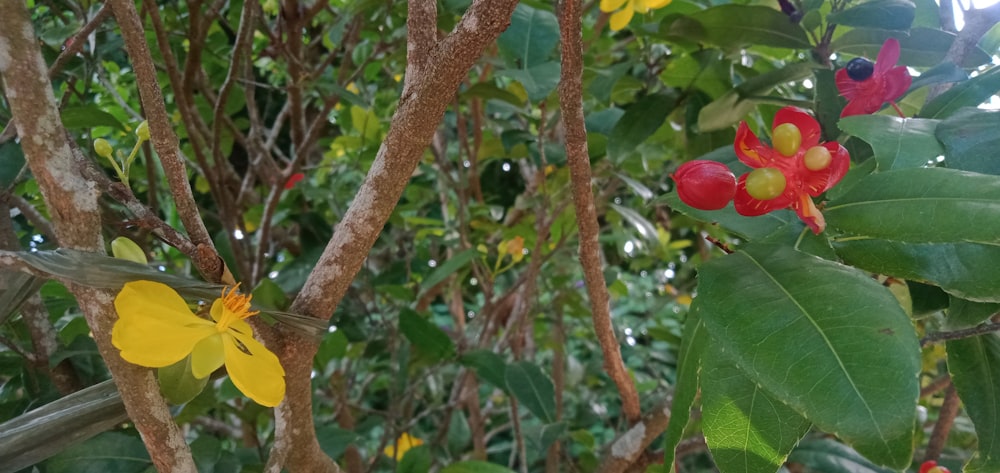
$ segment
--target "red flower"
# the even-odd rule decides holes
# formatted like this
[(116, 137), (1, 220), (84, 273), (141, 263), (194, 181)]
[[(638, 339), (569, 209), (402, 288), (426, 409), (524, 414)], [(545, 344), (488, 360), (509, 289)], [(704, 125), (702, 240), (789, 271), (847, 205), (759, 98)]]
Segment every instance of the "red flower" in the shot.
[(793, 107), (786, 107), (779, 110), (774, 119), (772, 135), (773, 148), (763, 145), (744, 122), (739, 125), (734, 146), (740, 161), (755, 169), (738, 178), (734, 200), (736, 212), (746, 216), (759, 216), (775, 210), (791, 207), (816, 235), (825, 229), (825, 220), (812, 199), (831, 188), (843, 178), (849, 167), (849, 155), (846, 149), (836, 142), (820, 143), (820, 127), (817, 121), (804, 111)]
[(296, 173), (291, 175), (288, 179), (284, 185), (284, 189), (288, 190), (292, 189), (295, 185), (295, 184), (304, 179), (305, 175), (301, 173)]
[(903, 95), (910, 86), (912, 79), (905, 66), (895, 66), (901, 52), (899, 42), (894, 38), (890, 38), (885, 41), (874, 64), (864, 58), (855, 58), (849, 62), (848, 66), (837, 71), (834, 79), (841, 95), (847, 99), (848, 103), (841, 113), (841, 117), (854, 115), (875, 113), (887, 102), (895, 105), (894, 101)]
[(671, 177), (675, 180), (679, 198), (688, 205), (697, 209), (706, 210), (717, 210), (726, 206), (734, 198), (736, 182), (733, 174), (723, 163), (707, 160), (695, 160), (683, 163)]
[(950, 473), (950, 470), (942, 466), (938, 466), (936, 461), (930, 460), (924, 462), (919, 469), (919, 473)]

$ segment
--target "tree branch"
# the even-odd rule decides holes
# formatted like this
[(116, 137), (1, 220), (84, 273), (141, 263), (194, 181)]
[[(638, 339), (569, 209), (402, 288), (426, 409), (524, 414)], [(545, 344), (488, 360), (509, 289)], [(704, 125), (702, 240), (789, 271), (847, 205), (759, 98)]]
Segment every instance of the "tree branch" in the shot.
[[(517, 0), (475, 0), (452, 33), (435, 45), (413, 44), (408, 50), (430, 50), (423, 73), (405, 77), (404, 89), (408, 92), (402, 96), (386, 137), (364, 182), (292, 306), (290, 311), (327, 319), (344, 296), (393, 210), (459, 86), (481, 54), (509, 24)], [(276, 440), (272, 453), (276, 460), (269, 463), (270, 471), (277, 471), (283, 462), (290, 471), (338, 471), (317, 446), (312, 416), (310, 370), (316, 343), (288, 338), (279, 354), (286, 367), (287, 398), (276, 410)], [(288, 455), (294, 447), (295, 455)]]
[(567, 160), (571, 176), (574, 203), (579, 231), (580, 262), (583, 267), (595, 331), (603, 352), (605, 369), (618, 388), (624, 414), (630, 422), (637, 422), (641, 414), (637, 391), (625, 367), (611, 321), (609, 295), (603, 273), (597, 216), (591, 187), (592, 177), (586, 139), (582, 101), (582, 55), (581, 10), (579, 0), (564, 0), (559, 3), (559, 15), (562, 61), (559, 94), (565, 130)]
[(135, 72), (136, 80), (144, 110), (149, 121), (151, 140), (162, 165), (181, 221), (188, 233), (191, 241), (201, 250), (193, 260), (201, 275), (211, 282), (221, 282), (225, 266), (214, 248), (214, 244), (201, 217), (188, 180), (186, 166), (180, 155), (178, 140), (167, 112), (150, 51), (145, 39), (145, 33), (134, 4), (131, 0), (110, 0)]
[[(80, 163), (86, 159), (79, 153), (73, 153), (61, 122), (55, 98), (47, 78), (47, 70), (25, 4), (15, 0), (3, 1), (4, 14), (0, 16), (0, 71), (26, 159), (42, 192), (51, 215), (58, 239), (63, 246), (80, 250), (103, 252), (104, 245), (102, 236), (97, 186), (79, 173)], [(114, 321), (113, 294), (107, 290), (68, 285), (87, 320), (99, 350), (122, 393), (122, 397), (129, 415), (142, 435), (154, 463), (160, 471), (195, 472), (196, 468), (182, 433), (172, 419), (151, 371), (125, 362), (111, 343), (111, 331)]]

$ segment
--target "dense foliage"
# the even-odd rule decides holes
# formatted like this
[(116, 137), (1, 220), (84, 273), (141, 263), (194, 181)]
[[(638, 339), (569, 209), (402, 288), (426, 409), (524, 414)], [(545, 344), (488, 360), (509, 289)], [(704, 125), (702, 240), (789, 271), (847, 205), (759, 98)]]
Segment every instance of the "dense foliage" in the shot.
[[(121, 408), (84, 412), (72, 393), (109, 379), (120, 352), (102, 341), (92, 307), (80, 301), (82, 287), (102, 288), (108, 307), (126, 280), (153, 279), (174, 288), (203, 316), (223, 285), (238, 281), (261, 313), (250, 324), (286, 366), (289, 411), (265, 409), (220, 370), (208, 377), (184, 363), (198, 339), (159, 370), (159, 384), (199, 471), (279, 471), (284, 438), (294, 445), (313, 434), (282, 430), (296, 407), (312, 415), (318, 447), (344, 471), (465, 471), (914, 472), (928, 459), (954, 471), (1000, 472), (1000, 279), (1000, 113), (986, 109), (1000, 89), (998, 7), (969, 11), (958, 29), (951, 9), (928, 0), (602, 1), (582, 5), (583, 103), (591, 180), (580, 184), (572, 156), (572, 118), (565, 116), (560, 30), (573, 8), (522, 0), (505, 30), (468, 71), (428, 143), (418, 142), (420, 157), (398, 201), (386, 190), (387, 222), (348, 212), (371, 201), (357, 193), (398, 162), (383, 162), (394, 140), (406, 141), (422, 117), (401, 112), (443, 71), (416, 67), (413, 42), (415, 10), (436, 2), (341, 1), (315, 2), (138, 2), (146, 39), (167, 115), (155, 121), (134, 52), (120, 29), (122, 0), (27, 2), (63, 123), (83, 170), (76, 176), (98, 190), (102, 241), (126, 237), (139, 246), (115, 249), (139, 264), (75, 252), (62, 238), (54, 203), (71, 199), (41, 180), (14, 108), (13, 82), (35, 81), (4, 65), (17, 34), (0, 26), (0, 66), (6, 95), (0, 104), (0, 353), (0, 422), (0, 471), (53, 471), (152, 471), (158, 440), (124, 419)], [(347, 292), (309, 286), (331, 250), (368, 255), (358, 272), (339, 282)], [(481, 0), (441, 0), (432, 10), (431, 41), (441, 45)], [(602, 266), (580, 260), (587, 219), (578, 217), (574, 189), (594, 191)], [(18, 419), (62, 397), (65, 402), (39, 427), (45, 444), (19, 445)], [(199, 243), (179, 195), (192, 196), (208, 239)], [(162, 145), (173, 143), (189, 189), (178, 188)], [(595, 294), (610, 294), (611, 328), (603, 326)], [(80, 415), (107, 431), (70, 436)], [(316, 349), (300, 370), (292, 365), (297, 346)], [(197, 258), (207, 253), (225, 262), (215, 274)], [(145, 390), (115, 372), (119, 392)], [(378, 240), (351, 239), (372, 225)]]

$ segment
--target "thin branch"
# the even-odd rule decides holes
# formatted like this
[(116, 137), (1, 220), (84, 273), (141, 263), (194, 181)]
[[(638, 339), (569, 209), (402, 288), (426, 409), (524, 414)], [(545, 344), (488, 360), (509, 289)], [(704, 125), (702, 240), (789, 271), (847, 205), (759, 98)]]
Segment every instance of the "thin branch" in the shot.
[(638, 395), (634, 384), (625, 367), (610, 315), (609, 295), (604, 277), (599, 239), (599, 228), (591, 185), (592, 177), (586, 139), (582, 101), (582, 55), (581, 12), (579, 0), (564, 0), (559, 3), (559, 15), (562, 61), (559, 94), (563, 120), (565, 125), (566, 154), (571, 176), (574, 203), (579, 231), (580, 261), (582, 265), (591, 306), (594, 328), (604, 356), (604, 368), (616, 385), (622, 402), (623, 413), (630, 422), (636, 422), (641, 414)]
[(925, 336), (921, 341), (921, 347), (925, 347), (931, 344), (943, 341), (955, 340), (974, 337), (979, 335), (996, 332), (1000, 331), (1000, 323), (985, 323), (975, 327), (959, 330), (932, 333)]
[(149, 121), (151, 140), (163, 167), (181, 221), (188, 233), (192, 242), (200, 248), (199, 256), (192, 260), (200, 272), (209, 282), (220, 282), (223, 275), (224, 264), (214, 248), (214, 244), (203, 222), (188, 180), (186, 166), (180, 155), (178, 140), (167, 112), (150, 51), (145, 39), (145, 33), (134, 4), (131, 0), (110, 0), (132, 62), (143, 107)]
[(600, 473), (622, 473), (637, 460), (641, 458), (644, 451), (666, 428), (670, 418), (670, 407), (671, 399), (667, 400), (654, 408), (628, 430), (617, 438), (606, 451), (603, 462), (596, 471)]
[(936, 460), (940, 457), (958, 412), (961, 401), (954, 386), (950, 384), (945, 393), (944, 401), (940, 409), (938, 419), (934, 426), (929, 440), (927, 449), (923, 461)]

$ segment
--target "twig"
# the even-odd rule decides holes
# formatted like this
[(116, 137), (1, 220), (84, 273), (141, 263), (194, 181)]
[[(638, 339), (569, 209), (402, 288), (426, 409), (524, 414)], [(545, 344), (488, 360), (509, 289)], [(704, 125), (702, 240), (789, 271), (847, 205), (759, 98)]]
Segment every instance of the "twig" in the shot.
[(975, 327), (959, 330), (932, 333), (925, 336), (921, 341), (921, 347), (925, 347), (933, 343), (942, 341), (955, 340), (972, 337), (984, 334), (996, 332), (1000, 331), (1000, 323), (985, 323)]
[(223, 274), (223, 263), (214, 248), (214, 244), (201, 217), (188, 180), (186, 167), (180, 156), (178, 140), (167, 112), (155, 69), (145, 37), (145, 33), (135, 8), (135, 4), (130, 0), (110, 0), (132, 62), (144, 110), (147, 115), (152, 142), (162, 165), (181, 221), (194, 244), (203, 250), (192, 260), (200, 272), (209, 282), (220, 282)]
[(602, 464), (596, 471), (600, 473), (622, 473), (637, 460), (641, 458), (643, 452), (666, 428), (670, 418), (671, 399), (669, 398), (650, 411), (627, 431), (616, 439), (606, 451)]
[(638, 421), (641, 414), (637, 390), (625, 367), (610, 315), (610, 300), (602, 268), (597, 217), (591, 186), (592, 177), (586, 139), (582, 101), (582, 55), (581, 12), (579, 0), (564, 0), (559, 3), (559, 18), (561, 42), (562, 66), (559, 87), (559, 96), (565, 128), (566, 151), (571, 177), (574, 203), (576, 210), (579, 233), (580, 261), (582, 265), (591, 306), (594, 328), (604, 356), (604, 368), (617, 386), (622, 403), (623, 414), (631, 422)]
[(923, 461), (936, 460), (940, 457), (951, 429), (953, 425), (959, 409), (960, 401), (956, 390), (953, 385), (949, 385), (945, 393), (944, 401), (939, 411), (938, 419), (932, 431)]

